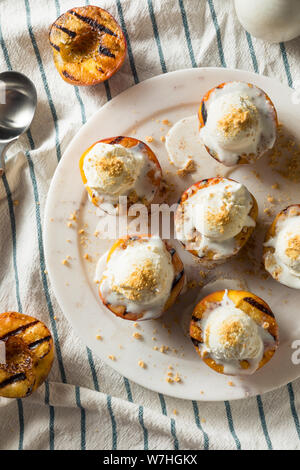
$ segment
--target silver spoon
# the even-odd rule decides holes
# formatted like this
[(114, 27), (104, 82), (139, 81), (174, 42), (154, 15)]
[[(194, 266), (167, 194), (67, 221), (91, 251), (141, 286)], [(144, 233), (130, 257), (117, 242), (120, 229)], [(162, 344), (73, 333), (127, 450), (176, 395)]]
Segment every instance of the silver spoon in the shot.
[(0, 177), (5, 171), (5, 153), (9, 145), (17, 140), (29, 128), (35, 113), (37, 101), (37, 95), (35, 87), (31, 80), (21, 73), (14, 71), (0, 72)]

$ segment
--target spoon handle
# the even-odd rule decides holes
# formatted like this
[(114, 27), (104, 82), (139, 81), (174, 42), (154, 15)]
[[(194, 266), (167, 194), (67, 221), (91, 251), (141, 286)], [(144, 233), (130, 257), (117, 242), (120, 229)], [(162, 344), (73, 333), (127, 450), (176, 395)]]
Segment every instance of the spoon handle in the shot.
[(5, 158), (4, 160), (6, 149), (8, 144), (3, 142), (1, 143), (0, 144), (0, 177), (2, 177), (5, 172)]

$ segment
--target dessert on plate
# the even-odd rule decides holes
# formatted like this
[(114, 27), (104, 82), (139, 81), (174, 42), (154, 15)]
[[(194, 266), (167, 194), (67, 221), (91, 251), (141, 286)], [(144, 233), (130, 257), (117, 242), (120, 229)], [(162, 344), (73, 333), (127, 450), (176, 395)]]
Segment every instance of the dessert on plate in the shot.
[(238, 290), (223, 290), (208, 295), (197, 304), (193, 312), (190, 328), (190, 335), (197, 352), (205, 363), (217, 372), (228, 375), (250, 375), (265, 365), (273, 356), (278, 346), (279, 339), (277, 322), (269, 306), (261, 299), (252, 293)]
[(123, 64), (126, 54), (127, 47), (124, 35), (119, 25), (113, 17), (105, 10), (97, 6), (90, 6), (92, 5), (73, 8), (58, 17), (51, 27), (49, 35), (50, 44), (53, 51), (54, 62), (57, 69), (62, 78), (67, 82), (73, 85), (94, 85), (104, 81), (111, 77)]
[(275, 142), (278, 123), (276, 110), (270, 98), (263, 90), (252, 84), (236, 81), (221, 84), (208, 91), (203, 98), (199, 107), (200, 137), (210, 155), (224, 165), (230, 166), (253, 163), (274, 146)]
[(175, 216), (175, 226), (176, 238), (182, 243), (186, 250), (201, 259), (208, 267), (218, 262), (223, 262), (239, 252), (251, 235), (255, 227), (258, 214), (258, 208), (256, 200), (244, 185), (233, 180), (220, 177), (206, 179), (194, 184), (182, 194)]
[(124, 319), (136, 321), (159, 318), (175, 301), (183, 287), (185, 278), (183, 265), (175, 249), (170, 246), (159, 237), (143, 235), (133, 235), (115, 242), (108, 254), (105, 269), (99, 285), (99, 294), (102, 301), (114, 314)]
[(48, 328), (40, 321), (33, 317), (16, 312), (0, 313), (0, 341), (5, 342), (6, 358), (5, 363), (0, 365), (0, 396), (10, 398), (22, 398), (28, 396), (38, 388), (46, 379), (51, 369), (54, 355), (53, 341), (52, 336)]
[(265, 268), (272, 276), (277, 281), (291, 288), (300, 289), (300, 205), (296, 204), (288, 207), (280, 212), (276, 217), (269, 229), (267, 233), (264, 245), (264, 252), (263, 256)]
[(148, 206), (151, 202), (159, 190), (162, 174), (160, 165), (155, 155), (149, 147), (143, 142), (133, 138), (129, 137), (118, 136), (101, 140), (95, 143), (85, 151), (81, 157), (79, 165), (83, 182), (94, 205), (99, 206), (103, 203), (109, 203), (118, 206), (120, 196), (127, 196), (129, 205), (136, 203), (141, 203)]

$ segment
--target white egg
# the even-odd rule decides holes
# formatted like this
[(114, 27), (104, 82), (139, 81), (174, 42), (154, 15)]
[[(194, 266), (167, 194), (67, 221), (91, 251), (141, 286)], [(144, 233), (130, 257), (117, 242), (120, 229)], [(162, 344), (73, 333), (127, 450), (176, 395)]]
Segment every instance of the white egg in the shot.
[(274, 43), (290, 40), (300, 35), (300, 0), (235, 0), (235, 6), (237, 15), (240, 22), (245, 29), (255, 37)]

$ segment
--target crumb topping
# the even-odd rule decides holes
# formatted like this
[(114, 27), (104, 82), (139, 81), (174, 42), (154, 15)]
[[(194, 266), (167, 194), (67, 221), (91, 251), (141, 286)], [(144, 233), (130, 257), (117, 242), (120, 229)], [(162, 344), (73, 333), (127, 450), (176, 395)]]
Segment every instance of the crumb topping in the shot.
[(220, 343), (224, 345), (226, 347), (234, 347), (238, 344), (239, 344), (241, 336), (246, 332), (239, 321), (227, 321), (222, 324), (222, 326), (219, 331), (220, 335)]
[(234, 137), (241, 131), (246, 131), (251, 129), (257, 122), (257, 110), (255, 106), (247, 102), (247, 109), (242, 107), (238, 108), (232, 107), (231, 111), (218, 121), (218, 127), (226, 137)]
[(224, 202), (219, 210), (215, 211), (216, 210), (209, 210), (207, 213), (206, 218), (207, 222), (210, 227), (217, 227), (221, 234), (222, 233), (224, 232), (224, 225), (227, 225), (230, 221), (231, 220), (230, 215), (230, 206), (227, 205), (225, 201)]
[(285, 252), (288, 257), (292, 260), (297, 260), (300, 256), (300, 235), (296, 234), (298, 235), (296, 235), (289, 239), (288, 244), (288, 248), (286, 248)]
[(130, 300), (136, 301), (141, 300), (143, 291), (148, 290), (153, 293), (157, 290), (158, 284), (158, 277), (151, 260), (147, 259), (145, 263), (141, 266), (138, 266), (124, 282), (119, 285), (113, 285), (112, 288), (113, 291), (120, 293), (124, 295)]
[(123, 173), (124, 169), (124, 163), (120, 158), (113, 156), (109, 158), (102, 157), (99, 161), (96, 161), (94, 165), (97, 171), (100, 171), (101, 175), (104, 171), (108, 176), (113, 177), (117, 177), (121, 175)]

